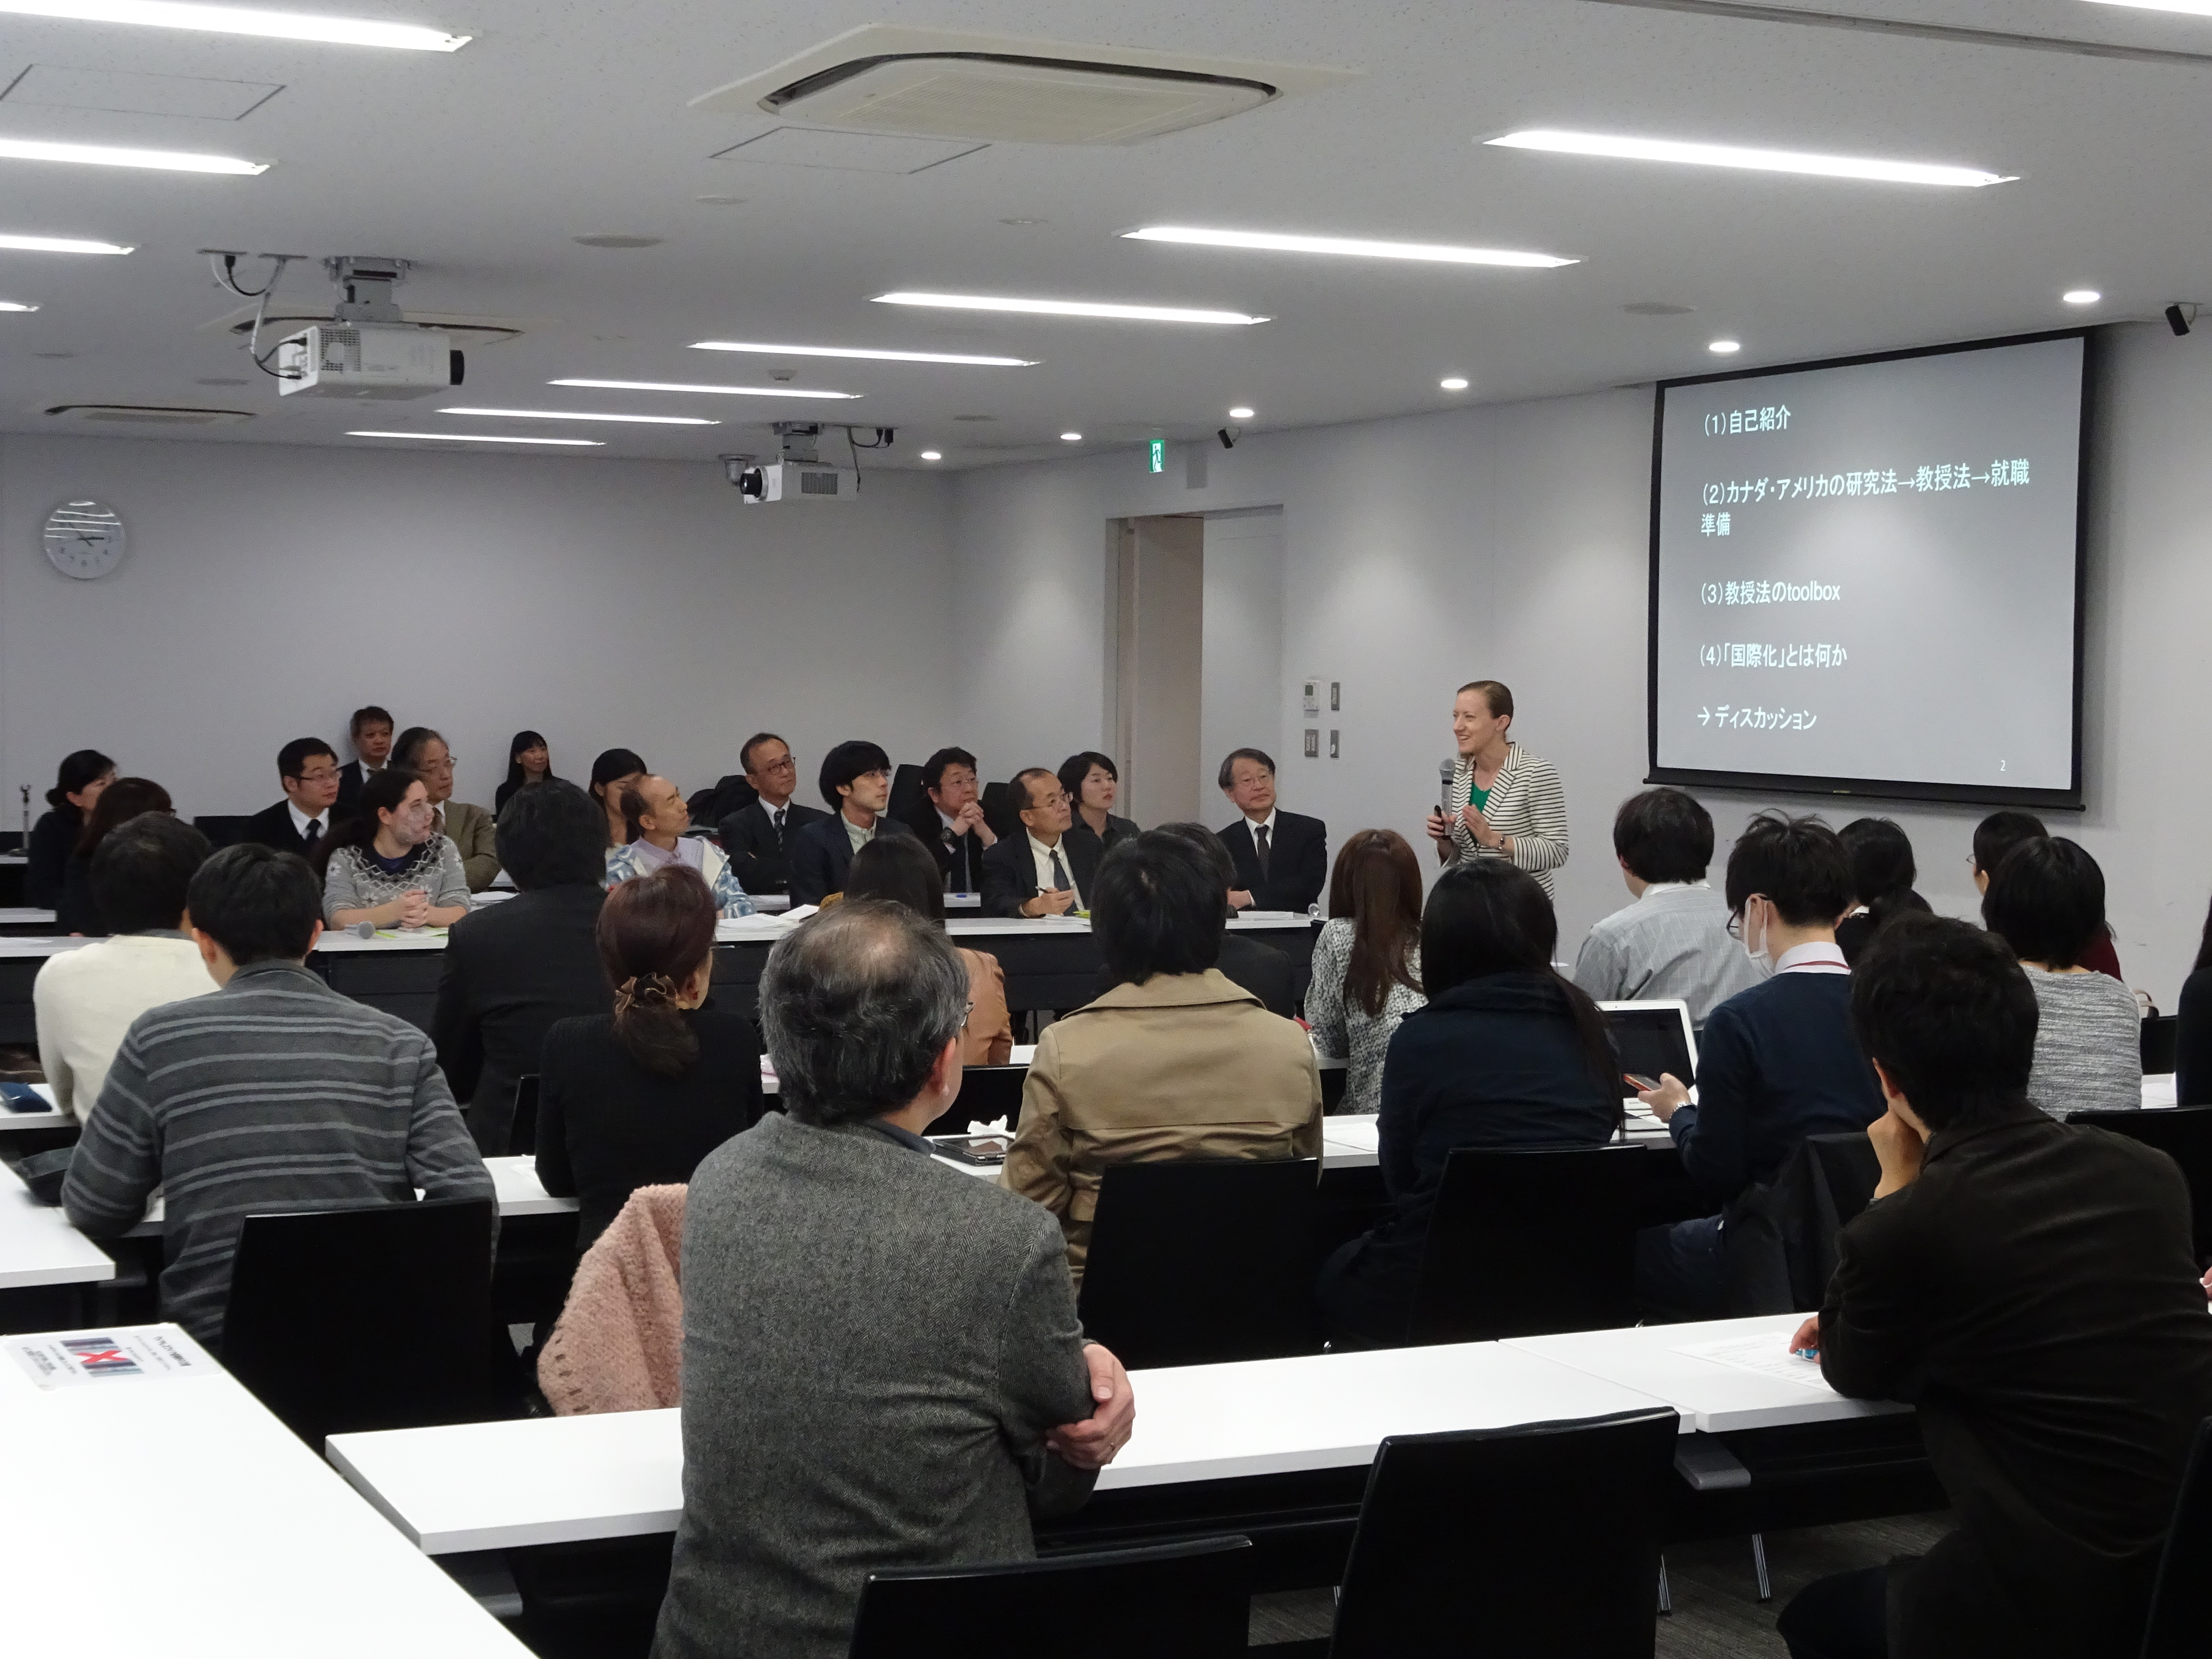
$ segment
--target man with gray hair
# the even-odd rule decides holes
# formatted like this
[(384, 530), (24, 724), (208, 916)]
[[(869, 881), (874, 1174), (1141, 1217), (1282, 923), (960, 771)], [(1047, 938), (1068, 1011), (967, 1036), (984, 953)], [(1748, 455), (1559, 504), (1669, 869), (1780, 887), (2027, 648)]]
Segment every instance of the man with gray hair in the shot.
[(1081, 1336), (1060, 1226), (1043, 1208), (938, 1160), (920, 1132), (950, 1106), (960, 1089), (968, 970), (941, 932), (900, 904), (854, 901), (810, 919), (775, 946), (759, 985), (760, 1024), (785, 1107), (708, 1157), (690, 1183), (684, 1247), (684, 1509), (654, 1644), (655, 1659), (842, 1658), (865, 1577), (874, 1570), (1028, 1559), (1035, 1553), (1030, 1517), (1076, 1508), (1130, 1432), (1134, 1402), (1119, 1361)]

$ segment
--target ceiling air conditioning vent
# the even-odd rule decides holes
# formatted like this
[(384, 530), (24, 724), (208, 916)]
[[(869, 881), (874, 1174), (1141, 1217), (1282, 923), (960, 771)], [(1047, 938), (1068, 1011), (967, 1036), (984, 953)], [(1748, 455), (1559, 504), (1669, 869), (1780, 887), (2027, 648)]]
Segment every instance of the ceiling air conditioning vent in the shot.
[(714, 112), (745, 115), (763, 112), (815, 127), (975, 141), (1086, 145), (1125, 144), (1226, 118), (1281, 97), (1349, 78), (1349, 70), (1214, 60), (1159, 52), (873, 25), (854, 30), (769, 70), (697, 98), (693, 106)]
[(250, 412), (228, 410), (185, 407), (94, 404), (66, 404), (50, 407), (44, 411), (50, 417), (78, 422), (147, 425), (203, 425), (235, 423), (254, 418)]

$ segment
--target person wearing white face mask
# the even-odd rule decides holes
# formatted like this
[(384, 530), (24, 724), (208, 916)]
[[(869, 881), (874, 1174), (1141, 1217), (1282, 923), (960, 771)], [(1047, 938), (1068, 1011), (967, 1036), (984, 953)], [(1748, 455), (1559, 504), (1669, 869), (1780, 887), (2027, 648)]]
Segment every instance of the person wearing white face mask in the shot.
[(1763, 812), (1748, 823), (1729, 854), (1725, 884), (1730, 931), (1753, 961), (1772, 967), (1771, 976), (1715, 1007), (1700, 1041), (1698, 1103), (1671, 1073), (1638, 1097), (1668, 1127), (1689, 1176), (1720, 1214), (1643, 1231), (1637, 1242), (1636, 1287), (1639, 1308), (1650, 1320), (1721, 1317), (1729, 1298), (1726, 1226), (1733, 1207), (1753, 1188), (1773, 1181), (1796, 1146), (1812, 1134), (1862, 1132), (1884, 1113), (1884, 1097), (1850, 1025), (1850, 969), (1835, 941), (1835, 926), (1852, 900), (1850, 859), (1834, 833), (1817, 819)]

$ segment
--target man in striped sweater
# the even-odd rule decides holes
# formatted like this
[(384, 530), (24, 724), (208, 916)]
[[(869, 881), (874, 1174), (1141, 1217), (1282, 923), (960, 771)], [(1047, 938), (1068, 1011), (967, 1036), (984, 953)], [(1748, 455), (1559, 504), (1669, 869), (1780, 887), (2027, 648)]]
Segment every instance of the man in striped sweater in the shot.
[(163, 1312), (207, 1346), (219, 1346), (240, 1229), (246, 1215), (412, 1201), (418, 1187), (430, 1198), (492, 1196), (494, 1185), (457, 1110), (428, 1036), (400, 1019), (343, 997), (304, 965), (321, 930), (321, 890), (300, 857), (249, 843), (216, 853), (194, 875), (187, 896), (192, 934), (217, 993), (151, 1009), (131, 1024), (72, 1158), (63, 1194), (69, 1219), (90, 1237), (118, 1237), (137, 1224), (155, 1188), (165, 1192), (167, 1266), (161, 1279)]

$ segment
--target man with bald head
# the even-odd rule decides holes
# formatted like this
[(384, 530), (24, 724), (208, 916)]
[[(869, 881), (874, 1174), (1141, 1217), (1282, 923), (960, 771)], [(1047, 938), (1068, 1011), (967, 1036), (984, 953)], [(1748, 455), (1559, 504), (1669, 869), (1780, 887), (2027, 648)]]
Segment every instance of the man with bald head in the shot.
[(619, 801), (631, 838), (628, 844), (607, 850), (605, 885), (609, 890), (633, 877), (650, 872), (672, 862), (682, 863), (699, 872), (713, 894), (720, 915), (726, 918), (753, 915), (756, 909), (720, 848), (701, 837), (686, 836), (691, 819), (683, 794), (669, 779), (648, 775), (624, 791)]
[(1000, 839), (983, 854), (983, 913), (991, 916), (1033, 918), (1084, 910), (1101, 850), (1096, 837), (1081, 845), (1066, 836), (1073, 820), (1073, 804), (1054, 770), (1033, 766), (1016, 774), (1008, 788), (1024, 830)]

